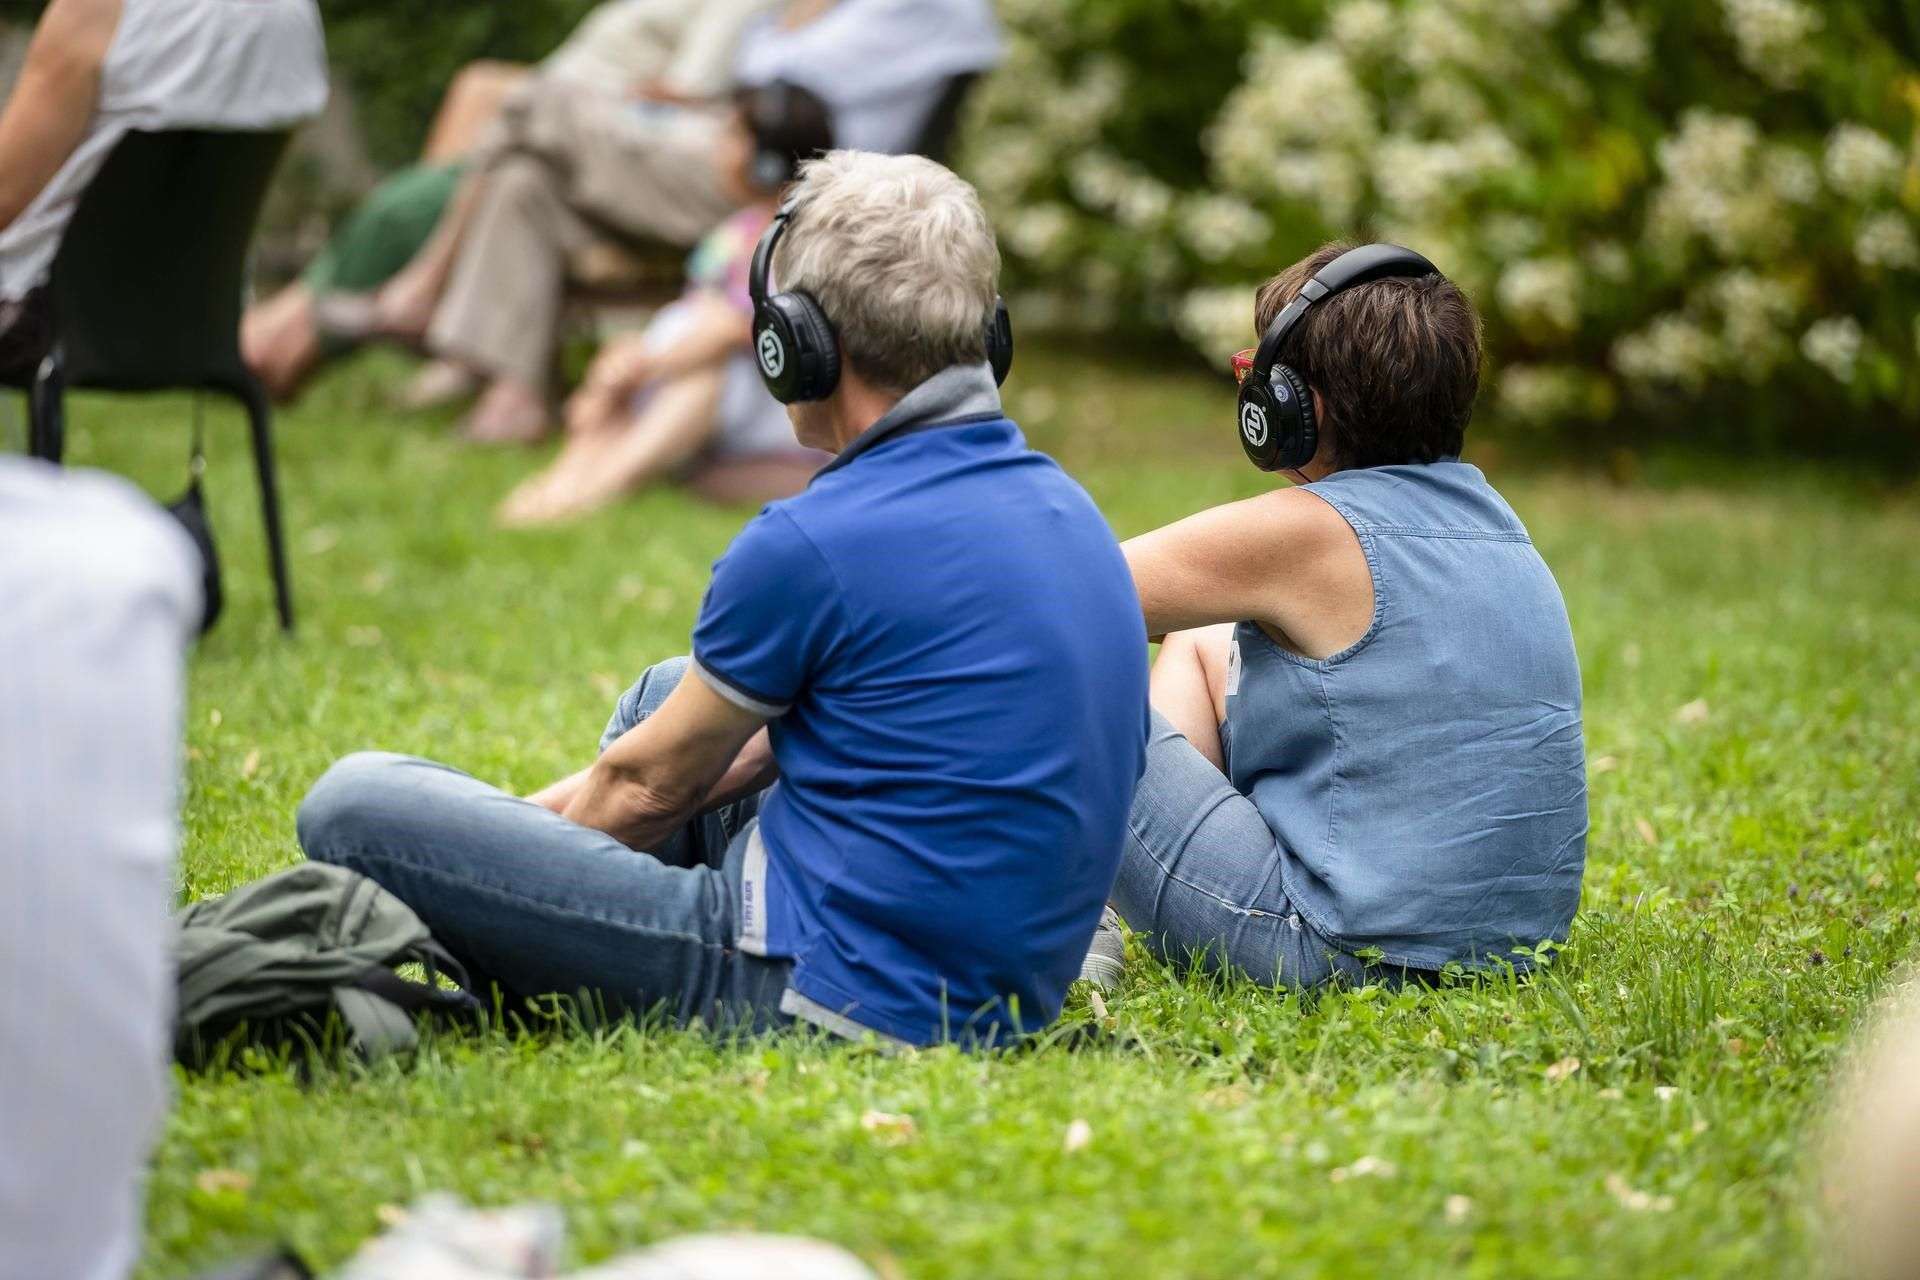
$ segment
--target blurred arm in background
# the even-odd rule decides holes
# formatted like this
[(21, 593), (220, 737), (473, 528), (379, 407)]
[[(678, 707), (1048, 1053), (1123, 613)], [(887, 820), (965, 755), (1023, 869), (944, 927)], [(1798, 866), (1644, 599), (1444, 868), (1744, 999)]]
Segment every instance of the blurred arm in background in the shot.
[(122, 0), (52, 0), (38, 25), (15, 88), (0, 116), (0, 230), (19, 217), (60, 169), (84, 137), (97, 102), (102, 67), (120, 20)]

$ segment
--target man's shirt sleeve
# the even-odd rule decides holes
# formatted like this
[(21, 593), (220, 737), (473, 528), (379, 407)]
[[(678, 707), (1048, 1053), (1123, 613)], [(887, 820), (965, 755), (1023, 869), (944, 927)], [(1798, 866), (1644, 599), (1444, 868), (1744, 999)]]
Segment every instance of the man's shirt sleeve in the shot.
[(771, 719), (786, 713), (825, 658), (837, 634), (842, 605), (837, 582), (819, 551), (785, 512), (772, 508), (750, 522), (716, 563), (693, 634), (693, 668), (715, 692), (744, 709)]

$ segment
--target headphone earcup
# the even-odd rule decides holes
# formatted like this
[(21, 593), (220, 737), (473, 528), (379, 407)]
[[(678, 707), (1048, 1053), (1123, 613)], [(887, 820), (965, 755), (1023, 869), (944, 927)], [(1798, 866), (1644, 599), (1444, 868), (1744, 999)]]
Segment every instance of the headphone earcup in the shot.
[(1317, 445), (1317, 425), (1314, 420), (1311, 396), (1302, 380), (1286, 365), (1275, 365), (1265, 383), (1251, 377), (1241, 388), (1238, 405), (1238, 424), (1241, 443), (1251, 462), (1264, 471), (1296, 469), (1312, 457)]
[(988, 361), (997, 386), (1004, 384), (1013, 360), (1014, 342), (1009, 310), (1003, 298), (996, 295), (993, 311), (986, 327), (985, 343)]
[(1304, 466), (1314, 455), (1317, 449), (1317, 423), (1311, 391), (1303, 379), (1288, 365), (1279, 364), (1274, 367), (1272, 378), (1273, 395), (1281, 406), (1280, 421), (1283, 428), (1277, 442), (1278, 450), (1274, 470), (1291, 470)]
[(839, 353), (831, 325), (812, 298), (800, 292), (785, 292), (768, 297), (756, 313), (754, 328), (754, 356), (764, 384), (776, 400), (786, 404), (824, 399), (832, 394), (839, 377)]

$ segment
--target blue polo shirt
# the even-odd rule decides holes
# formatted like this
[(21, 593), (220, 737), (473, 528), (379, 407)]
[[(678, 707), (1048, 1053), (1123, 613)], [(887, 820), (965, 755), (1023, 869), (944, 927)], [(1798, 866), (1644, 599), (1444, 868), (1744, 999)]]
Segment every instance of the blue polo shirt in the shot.
[(795, 497), (766, 507), (717, 562), (693, 638), (695, 670), (721, 695), (767, 716), (781, 780), (765, 797), (744, 891), (741, 947), (795, 962), (783, 1009), (829, 1026), (867, 1028), (909, 1043), (1003, 1041), (1051, 1023), (1079, 966), (1118, 868), (1128, 809), (1143, 768), (1148, 715), (1146, 633), (1130, 573), (1106, 523), (1086, 493), (1000, 413), (990, 374), (983, 367), (950, 369), (921, 385)]

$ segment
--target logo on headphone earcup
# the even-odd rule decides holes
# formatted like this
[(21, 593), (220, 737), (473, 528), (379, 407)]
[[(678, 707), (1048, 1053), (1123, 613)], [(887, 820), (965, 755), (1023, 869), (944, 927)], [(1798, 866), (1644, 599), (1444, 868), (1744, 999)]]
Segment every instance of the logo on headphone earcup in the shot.
[(775, 328), (770, 327), (760, 331), (757, 342), (757, 355), (759, 366), (764, 377), (771, 380), (780, 378), (785, 369), (786, 361), (785, 346)]
[(1267, 443), (1269, 432), (1268, 416), (1264, 406), (1254, 400), (1243, 400), (1240, 409), (1240, 423), (1242, 436), (1248, 447), (1263, 450)]

